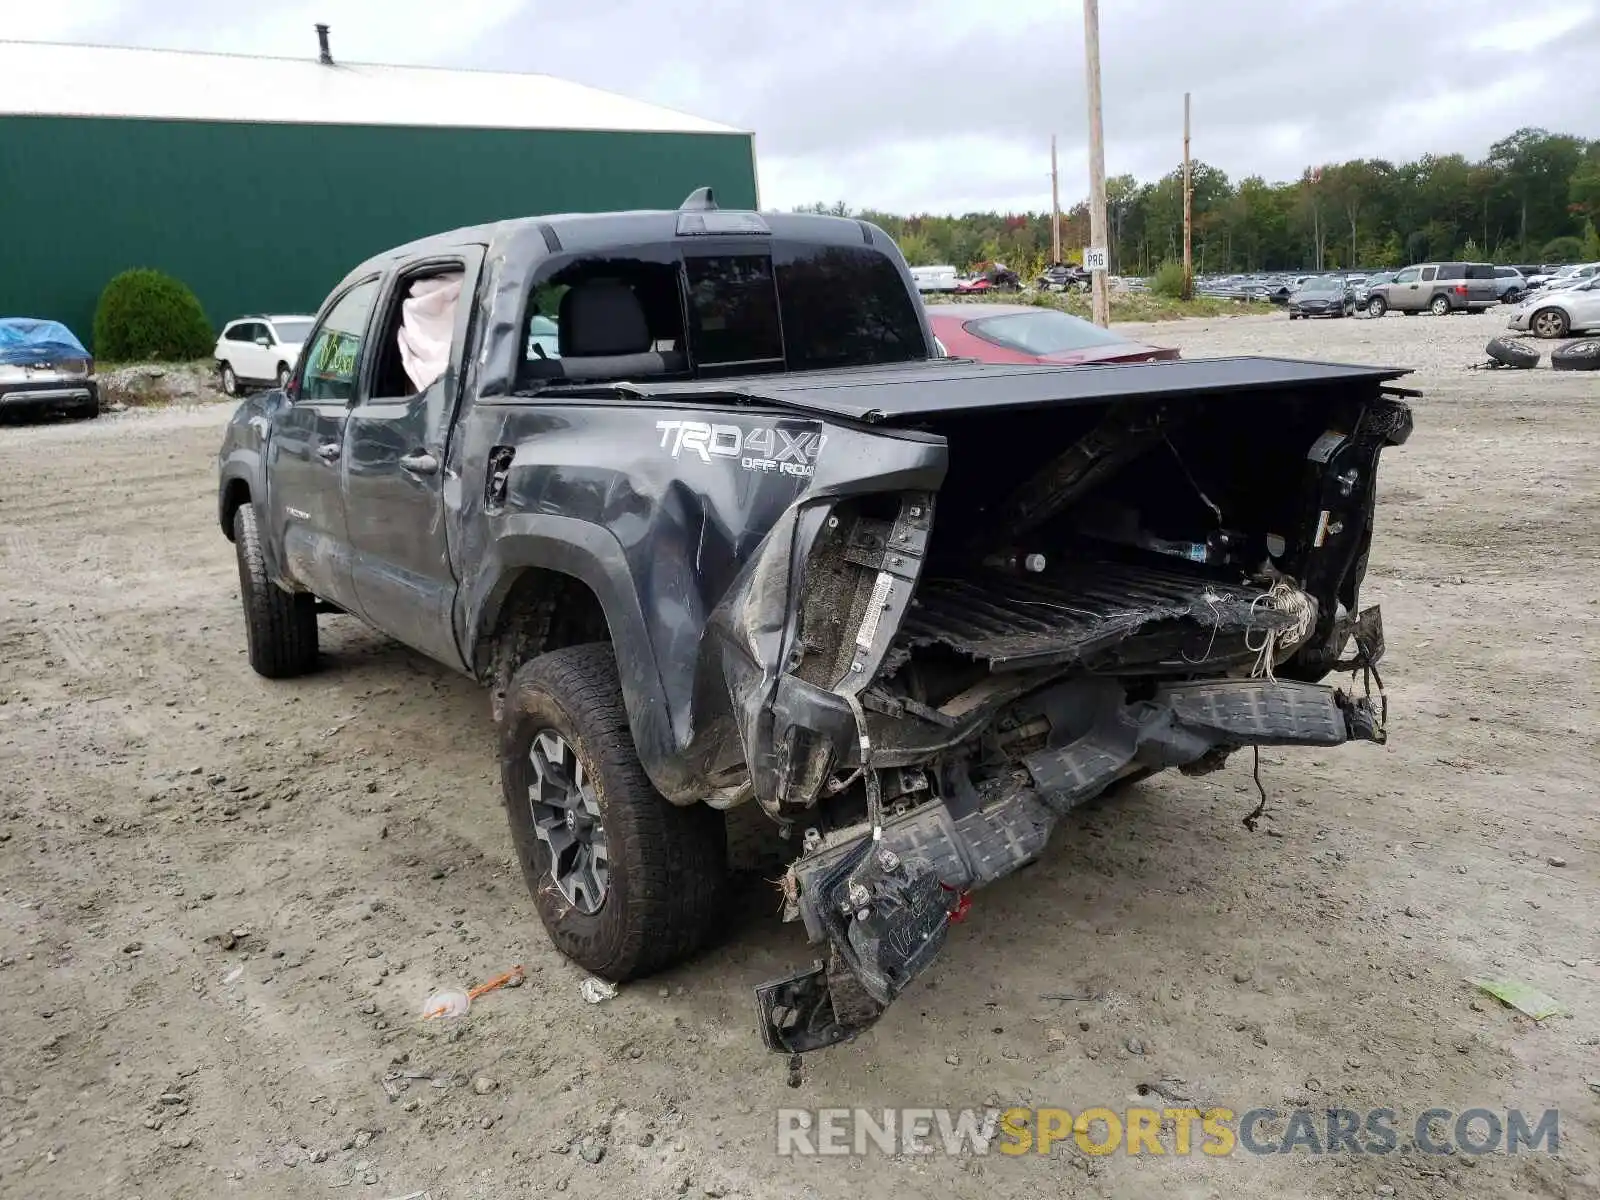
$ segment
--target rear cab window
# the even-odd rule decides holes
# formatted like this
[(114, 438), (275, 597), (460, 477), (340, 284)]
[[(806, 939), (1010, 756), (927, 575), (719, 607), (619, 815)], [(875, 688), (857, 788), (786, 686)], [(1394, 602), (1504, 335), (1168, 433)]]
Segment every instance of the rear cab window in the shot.
[(779, 298), (770, 255), (685, 256), (684, 264), (690, 304), (694, 361), (702, 368), (773, 368), (784, 363), (784, 338), (779, 317)]
[(875, 248), (719, 237), (678, 241), (639, 249), (632, 256), (578, 257), (561, 265), (533, 288), (526, 311), (519, 388), (561, 381), (661, 377), (693, 378), (859, 366), (921, 360), (935, 355), (925, 338), (915, 300), (892, 258)]
[(871, 247), (797, 246), (786, 251), (782, 245), (773, 248), (786, 358), (791, 371), (896, 363), (926, 359), (932, 353), (923, 336), (916, 303), (891, 258)]

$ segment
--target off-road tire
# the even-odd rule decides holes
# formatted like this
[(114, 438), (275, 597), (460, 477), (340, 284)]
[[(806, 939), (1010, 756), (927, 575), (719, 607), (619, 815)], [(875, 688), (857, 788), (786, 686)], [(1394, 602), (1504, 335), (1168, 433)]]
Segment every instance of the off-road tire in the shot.
[(1372, 296), (1366, 301), (1367, 312), (1370, 317), (1380, 318), (1384, 316), (1388, 310), (1387, 300), (1381, 296)]
[(1551, 364), (1554, 370), (1573, 371), (1593, 371), (1600, 370), (1600, 339), (1587, 339), (1570, 343), (1553, 351), (1551, 355)]
[(234, 513), (233, 530), (239, 569), (241, 601), (244, 609), (249, 663), (255, 672), (267, 678), (287, 678), (305, 674), (316, 668), (318, 647), (315, 598), (306, 593), (290, 593), (276, 586), (267, 575), (260, 543), (255, 512), (248, 501)]
[(1506, 366), (1524, 369), (1536, 368), (1540, 358), (1540, 352), (1534, 347), (1522, 341), (1505, 337), (1495, 337), (1486, 344), (1486, 352), (1490, 358)]
[(1429, 310), (1433, 315), (1441, 317), (1449, 315), (1451, 311), (1451, 306), (1448, 298), (1441, 296), (1436, 296), (1430, 301)]
[[(513, 675), (505, 698), (500, 747), (503, 792), (513, 843), (536, 908), (557, 950), (605, 980), (623, 982), (663, 969), (694, 955), (727, 919), (727, 847), (723, 814), (704, 805), (674, 806), (654, 789), (640, 762), (632, 740), (613, 651), (609, 644), (595, 643), (559, 649), (525, 662)], [(533, 770), (529, 755), (537, 733), (552, 729), (573, 748), (596, 792), (605, 836), (609, 874), (603, 902), (589, 915), (568, 904), (554, 883), (548, 847), (536, 834), (529, 799)]]

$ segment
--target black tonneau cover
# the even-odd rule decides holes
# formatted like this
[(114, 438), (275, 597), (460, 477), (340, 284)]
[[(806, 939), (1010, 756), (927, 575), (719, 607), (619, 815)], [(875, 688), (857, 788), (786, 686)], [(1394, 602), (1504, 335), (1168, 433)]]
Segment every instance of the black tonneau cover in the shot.
[(1174, 398), (1192, 395), (1360, 384), (1376, 387), (1411, 373), (1405, 369), (1255, 357), (1238, 357), (1064, 367), (987, 364), (969, 360), (939, 359), (881, 367), (749, 377), (712, 381), (639, 381), (593, 388), (561, 389), (562, 394), (617, 394), (686, 402), (697, 396), (724, 402), (731, 399), (790, 407), (828, 416), (891, 424), (910, 424), (924, 418), (954, 412), (987, 412), (1094, 403), (1139, 396)]

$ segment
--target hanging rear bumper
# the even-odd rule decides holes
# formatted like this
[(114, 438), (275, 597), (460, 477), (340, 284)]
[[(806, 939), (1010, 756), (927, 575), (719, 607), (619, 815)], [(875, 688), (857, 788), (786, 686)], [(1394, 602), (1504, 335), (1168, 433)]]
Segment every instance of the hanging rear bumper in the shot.
[(828, 944), (828, 961), (755, 989), (761, 1029), (770, 1050), (793, 1054), (832, 1045), (867, 1027), (935, 958), (968, 891), (1004, 877), (1040, 857), (1058, 819), (1133, 771), (1178, 767), (1196, 773), (1220, 767), (1226, 754), (1241, 747), (1271, 745), (1331, 746), (1354, 740), (1385, 741), (1382, 719), (1370, 700), (1320, 685), (1270, 679), (1227, 679), (1160, 685), (1149, 699), (1128, 702), (1123, 687), (1103, 679), (1070, 682), (1042, 700), (1093, 712), (1086, 731), (1066, 744), (1022, 756), (1008, 780), (980, 794), (968, 787), (884, 821), (879, 838), (862, 828), (820, 847), (794, 864), (785, 880), (786, 899), (815, 942)]

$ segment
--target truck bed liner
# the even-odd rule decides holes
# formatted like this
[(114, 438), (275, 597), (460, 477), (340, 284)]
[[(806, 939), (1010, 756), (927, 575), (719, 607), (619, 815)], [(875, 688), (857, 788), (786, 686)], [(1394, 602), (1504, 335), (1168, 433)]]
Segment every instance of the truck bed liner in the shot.
[(912, 647), (940, 644), (989, 665), (995, 673), (1054, 665), (1084, 658), (1157, 622), (1190, 620), (1221, 635), (1276, 628), (1285, 618), (1261, 604), (1263, 589), (1213, 580), (1193, 573), (1110, 562), (1088, 562), (1042, 577), (932, 578), (924, 581), (902, 626), (901, 640)]

